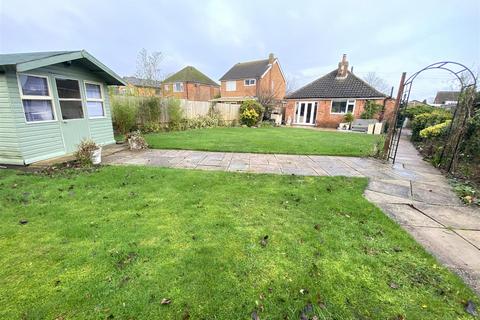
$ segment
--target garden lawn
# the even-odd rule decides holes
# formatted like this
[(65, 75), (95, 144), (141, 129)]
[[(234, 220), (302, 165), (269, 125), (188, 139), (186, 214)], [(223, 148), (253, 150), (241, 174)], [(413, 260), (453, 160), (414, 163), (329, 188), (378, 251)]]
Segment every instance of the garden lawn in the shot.
[(478, 298), (454, 275), (441, 266), (396, 224), (361, 196), (368, 180), (359, 178), (278, 176), (137, 167), (105, 167), (93, 172), (65, 171), (50, 176), (0, 169), (0, 206), (1, 210), (0, 239), (0, 319), (251, 319), (253, 311), (262, 319), (298, 319), (303, 311), (310, 320), (315, 314), (320, 319), (453, 319), (470, 317), (464, 310), (463, 304), (470, 299), (479, 304)]
[(242, 152), (265, 153), (292, 154), (328, 155), (351, 156), (368, 156), (373, 154), (374, 146), (382, 141), (382, 137), (377, 135), (369, 135), (365, 134), (315, 130), (300, 128), (254, 128), (232, 127), (222, 127), (218, 128), (197, 129), (184, 131), (163, 132), (145, 135), (151, 148), (162, 149), (185, 149), (211, 151)]

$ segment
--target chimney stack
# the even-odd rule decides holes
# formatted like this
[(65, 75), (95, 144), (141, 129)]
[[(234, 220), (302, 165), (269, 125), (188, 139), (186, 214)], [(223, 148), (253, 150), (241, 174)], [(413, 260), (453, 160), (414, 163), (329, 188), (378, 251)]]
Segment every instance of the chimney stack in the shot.
[(269, 55), (269, 64), (273, 64), (274, 60), (274, 55), (275, 54), (271, 53)]
[(342, 60), (339, 62), (338, 67), (337, 74), (337, 78), (343, 78), (347, 77), (348, 73), (348, 68), (349, 64), (346, 57), (346, 54), (343, 54)]

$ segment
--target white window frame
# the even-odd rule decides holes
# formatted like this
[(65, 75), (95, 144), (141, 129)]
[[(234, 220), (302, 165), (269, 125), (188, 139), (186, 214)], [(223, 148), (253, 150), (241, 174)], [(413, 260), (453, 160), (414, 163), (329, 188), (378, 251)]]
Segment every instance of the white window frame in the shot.
[[(352, 109), (351, 113), (354, 114), (356, 105), (356, 100), (354, 99), (334, 99), (332, 100), (331, 101), (330, 110), (330, 114), (343, 115), (347, 114), (348, 112), (348, 107), (349, 105), (353, 105), (353, 109)], [(346, 101), (345, 112), (333, 112), (332, 110), (333, 106), (333, 102), (343, 102)]]
[[(234, 81), (226, 81), (226, 91), (237, 91), (236, 86), (236, 80), (232, 80)], [(230, 87), (229, 85), (230, 83)]]
[(256, 79), (252, 78), (253, 79), (244, 79), (244, 86), (255, 86), (256, 84)]
[[(105, 97), (103, 88), (103, 84), (99, 82), (90, 81), (88, 80), (84, 80), (84, 91), (85, 99), (86, 103), (85, 104), (89, 119), (97, 119), (106, 118)], [(103, 116), (90, 116), (88, 109), (88, 102), (91, 102), (101, 102), (102, 104), (103, 112)], [(89, 98), (88, 97), (87, 93), (86, 84), (98, 85), (100, 88), (101, 99)]]
[[(52, 93), (50, 81), (49, 77), (44, 75), (31, 74), (27, 73), (17, 73), (17, 80), (19, 91), (23, 112), (24, 120), (26, 124), (46, 123), (50, 122), (54, 122), (58, 121), (55, 105)], [(25, 114), (25, 109), (23, 104), (23, 100), (50, 100), (54, 119), (50, 120), (28, 121)], [(47, 85), (49, 96), (39, 96), (23, 95), (22, 84), (21, 86), (20, 75), (28, 76), (37, 77), (43, 78), (47, 80)]]
[[(302, 101), (298, 101), (295, 103), (294, 118), (294, 124), (303, 125), (310, 125), (315, 126), (316, 124), (316, 116), (318, 109), (318, 101), (308, 101), (300, 100)], [(302, 122), (299, 121), (301, 116), (300, 115), (300, 110), (301, 104), (304, 104), (304, 110), (303, 108), (304, 114), (304, 121)], [(308, 104), (311, 104), (311, 107), (309, 115), (310, 119), (310, 122), (306, 122), (307, 116), (307, 111), (306, 109)]]
[[(62, 112), (61, 105), (61, 101), (80, 101), (81, 103), (83, 116), (82, 118), (72, 119), (63, 119), (63, 113), (62, 116), (62, 121), (73, 121), (84, 120), (86, 119), (85, 114), (84, 102), (82, 98), (82, 96), (80, 84), (80, 80), (66, 76), (55, 76), (54, 78), (55, 82), (55, 86), (56, 88), (60, 111)], [(58, 88), (56, 82), (57, 79), (64, 80), (70, 80), (77, 81), (79, 90), (80, 98), (60, 98), (58, 94)]]
[[(184, 83), (182, 82), (177, 82), (173, 83), (173, 92), (184, 92)], [(177, 84), (180, 84), (181, 90), (177, 90)]]

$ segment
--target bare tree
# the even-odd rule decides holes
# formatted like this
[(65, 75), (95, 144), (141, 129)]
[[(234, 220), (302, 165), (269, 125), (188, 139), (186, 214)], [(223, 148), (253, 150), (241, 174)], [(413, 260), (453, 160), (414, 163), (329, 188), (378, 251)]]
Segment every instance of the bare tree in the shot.
[(390, 87), (385, 80), (377, 76), (375, 72), (368, 72), (364, 78), (364, 81), (379, 91), (386, 94), (389, 94)]
[(273, 87), (267, 88), (260, 88), (257, 94), (257, 101), (265, 108), (262, 119), (266, 120), (270, 119), (271, 114), (274, 109), (279, 105), (285, 93), (286, 88), (281, 83), (277, 84), (274, 83)]
[(296, 83), (295, 78), (291, 76), (288, 76), (286, 80), (286, 94), (287, 96), (295, 91)]
[(147, 82), (146, 84), (150, 84), (155, 83), (161, 79), (161, 74), (160, 65), (163, 60), (163, 53), (155, 51), (150, 53), (144, 48), (139, 51), (137, 57), (136, 72), (135, 76)]

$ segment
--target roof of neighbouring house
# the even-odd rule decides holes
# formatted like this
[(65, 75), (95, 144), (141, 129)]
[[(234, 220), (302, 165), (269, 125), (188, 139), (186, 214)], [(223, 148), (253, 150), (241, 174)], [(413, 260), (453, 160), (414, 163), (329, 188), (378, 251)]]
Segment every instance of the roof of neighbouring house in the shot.
[(434, 100), (434, 104), (443, 104), (447, 101), (458, 101), (458, 99), (460, 92), (458, 91), (438, 91)]
[(348, 71), (347, 77), (343, 78), (337, 77), (337, 68), (335, 70), (295, 91), (286, 97), (288, 99), (319, 98), (377, 98), (386, 97), (386, 95), (380, 92), (352, 73)]
[(0, 54), (0, 66), (13, 66), (17, 72), (25, 72), (34, 69), (65, 62), (74, 61), (78, 61), (89, 70), (103, 78), (108, 85), (125, 85), (123, 79), (83, 49), (78, 51), (61, 51), (39, 52), (4, 54)]
[(143, 87), (160, 88), (162, 83), (163, 82), (156, 80), (142, 79), (137, 77), (131, 76), (125, 76), (127, 77), (123, 77), (124, 81), (131, 85), (141, 87)]
[(176, 73), (170, 76), (163, 81), (164, 83), (183, 82), (187, 82), (196, 83), (214, 86), (219, 87), (219, 84), (214, 81), (204, 74), (197, 69), (192, 66), (187, 66)]
[(267, 70), (270, 66), (269, 59), (262, 59), (264, 60), (259, 60), (240, 63), (237, 63), (220, 78), (220, 81), (227, 80), (236, 80), (252, 78), (256, 79), (261, 77)]

